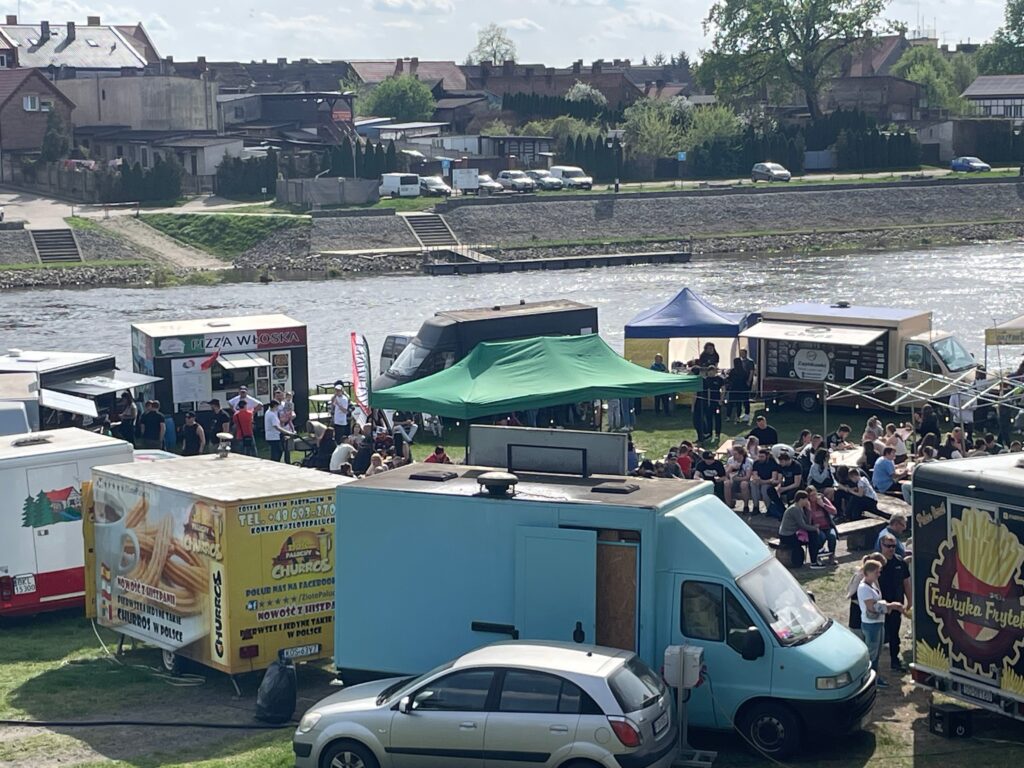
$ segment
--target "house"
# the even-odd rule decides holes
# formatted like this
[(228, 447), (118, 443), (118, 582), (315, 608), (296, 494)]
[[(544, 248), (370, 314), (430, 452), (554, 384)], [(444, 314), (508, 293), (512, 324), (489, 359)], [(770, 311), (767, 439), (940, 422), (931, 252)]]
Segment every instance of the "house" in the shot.
[(888, 76), (892, 67), (912, 45), (904, 34), (875, 36), (868, 30), (862, 40), (853, 51), (845, 55), (840, 64), (840, 78), (854, 78)]
[(494, 114), (494, 110), (497, 106), (487, 94), (482, 92), (459, 92), (466, 95), (447, 95), (435, 102), (434, 120), (449, 124), (454, 132), (461, 133), (466, 132), (475, 120), (487, 120)]
[(304, 146), (324, 146), (341, 144), (345, 137), (355, 138), (353, 119), (355, 94), (349, 91), (330, 90), (325, 91), (274, 92), (219, 95), (217, 99), (219, 122), (225, 132), (239, 135), (253, 142), (276, 141), (281, 146), (297, 143)]
[(0, 181), (11, 178), (11, 167), (21, 157), (35, 155), (41, 150), (50, 112), (59, 114), (64, 124), (70, 130), (72, 111), (75, 107), (74, 103), (35, 69), (0, 69)]
[(422, 146), (432, 154), (444, 153), (477, 158), (487, 158), (499, 160), (498, 167), (504, 168), (509, 166), (509, 158), (515, 157), (514, 167), (526, 168), (547, 167), (549, 156), (557, 151), (553, 137), (544, 136), (447, 135), (433, 138), (427, 137), (409, 140), (411, 144)]
[[(36, 68), (52, 80), (102, 75), (119, 76), (143, 73), (150, 59), (159, 59), (156, 50), (141, 23), (123, 27), (102, 24), (99, 16), (89, 16), (86, 25), (80, 26), (72, 21), (62, 24), (52, 24), (45, 20), (35, 24), (19, 23), (17, 16), (7, 15), (5, 24), (0, 24), (0, 68)], [(121, 30), (130, 30), (130, 34)]]
[(337, 91), (339, 83), (350, 78), (350, 70), (348, 64), (342, 61), (322, 61), (306, 58), (290, 61), (286, 58), (278, 58), (274, 63), (264, 59), (260, 62), (208, 61), (206, 57), (200, 56), (193, 62), (176, 62), (171, 56), (162, 60), (157, 68), (163, 74), (196, 79), (204, 79), (216, 83), (220, 94), (289, 93)]
[(979, 76), (961, 95), (973, 108), (976, 115), (987, 117), (1020, 118), (1024, 117), (1024, 75), (993, 75), (991, 76)]
[(135, 130), (181, 130), (216, 131), (224, 129), (218, 114), (218, 85), (210, 80), (161, 75), (142, 77), (116, 77), (80, 78), (56, 81), (56, 87), (77, 105), (72, 119), (78, 125), (123, 125)]
[(826, 109), (860, 110), (882, 123), (911, 121), (919, 119), (924, 93), (921, 84), (891, 76), (873, 76), (869, 77), (842, 77), (833, 79), (829, 85), (825, 100)]
[(45, 494), (50, 504), (51, 510), (55, 521), (61, 519), (62, 513), (68, 512), (73, 514), (80, 514), (81, 504), (81, 494), (79, 490), (73, 487), (68, 487), (63, 489), (48, 491)]
[(352, 80), (366, 86), (375, 86), (388, 79), (406, 75), (414, 77), (427, 85), (438, 96), (446, 92), (467, 90), (467, 78), (463, 71), (454, 61), (422, 61), (416, 57), (390, 60), (350, 60), (346, 62), (350, 70)]

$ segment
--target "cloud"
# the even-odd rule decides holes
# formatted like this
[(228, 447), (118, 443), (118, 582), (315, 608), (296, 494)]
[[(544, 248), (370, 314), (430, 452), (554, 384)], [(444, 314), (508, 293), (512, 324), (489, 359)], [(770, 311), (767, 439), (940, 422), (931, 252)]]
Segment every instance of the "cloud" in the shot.
[(399, 20), (384, 22), (383, 26), (387, 28), (398, 29), (411, 29), (418, 28), (419, 25), (407, 19), (401, 19)]
[(455, 9), (454, 0), (369, 0), (370, 9), (381, 12), (429, 14), (446, 14), (453, 13)]
[(499, 26), (518, 31), (543, 31), (544, 28), (539, 24), (531, 19), (524, 17), (519, 17), (499, 22)]
[(623, 29), (634, 29), (656, 31), (670, 31), (679, 32), (686, 31), (683, 23), (676, 17), (660, 11), (642, 7), (631, 7), (601, 20), (601, 26), (607, 36), (624, 37)]

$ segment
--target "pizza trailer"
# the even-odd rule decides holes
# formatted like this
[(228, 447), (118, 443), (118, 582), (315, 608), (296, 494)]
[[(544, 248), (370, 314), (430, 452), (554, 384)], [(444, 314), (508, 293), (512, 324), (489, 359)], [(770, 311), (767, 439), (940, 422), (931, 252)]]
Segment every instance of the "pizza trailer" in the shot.
[(126, 442), (79, 429), (69, 428), (0, 437), (0, 564), (0, 616), (25, 615), (82, 605), (84, 599), (82, 509), (82, 483), (89, 480), (94, 466), (133, 462), (132, 446)]
[(239, 394), (240, 386), (246, 386), (250, 397), (263, 403), (269, 402), (275, 390), (294, 391), (297, 424), (305, 423), (308, 415), (308, 379), (307, 326), (283, 314), (201, 320), (190, 320), (132, 324), (132, 358), (135, 372), (161, 377), (148, 396), (160, 401), (164, 413), (200, 412), (209, 410), (208, 401), (216, 397), (222, 403)]
[(913, 475), (913, 507), (914, 659), (911, 673), (916, 684), (1004, 715), (1024, 720), (1024, 542), (1024, 464), (1019, 453), (920, 464)]
[(820, 408), (824, 385), (850, 385), (869, 376), (890, 379), (909, 369), (951, 377), (959, 375), (977, 366), (974, 358), (953, 334), (932, 329), (932, 312), (896, 308), (853, 306), (846, 302), (831, 304), (795, 303), (761, 311), (760, 322), (740, 332), (739, 337), (758, 340), (757, 368), (758, 372), (757, 389), (777, 402), (795, 402), (807, 412)]
[(264, 669), (280, 655), (297, 661), (331, 657), (333, 653), (335, 533), (335, 490), (346, 478), (235, 454), (208, 454), (171, 460), (94, 468), (92, 490), (93, 505), (86, 532), (87, 614), (114, 631), (161, 648), (166, 669), (177, 673), (187, 659), (229, 674)]

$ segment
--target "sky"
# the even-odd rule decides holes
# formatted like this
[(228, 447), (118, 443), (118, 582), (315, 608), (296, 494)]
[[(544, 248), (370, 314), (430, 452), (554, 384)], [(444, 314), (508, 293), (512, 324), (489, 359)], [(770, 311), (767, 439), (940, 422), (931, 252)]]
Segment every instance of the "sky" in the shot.
[[(575, 60), (627, 58), (637, 62), (660, 51), (667, 55), (684, 50), (695, 60), (707, 42), (701, 25), (712, 0), (291, 0), (287, 2), (260, 0), (127, 0), (116, 5), (79, 0), (0, 0), (3, 14), (17, 14), (23, 22), (85, 22), (86, 15), (99, 15), (104, 23), (144, 22), (160, 54), (182, 61), (204, 55), (209, 60), (274, 60), (278, 57), (340, 59), (415, 57), (462, 61), (475, 44), (478, 30), (492, 22), (508, 28), (521, 62), (565, 66)], [(883, 15), (885, 19), (905, 21), (912, 30), (920, 27), (947, 43), (985, 40), (1002, 23), (1003, 0), (893, 0)]]

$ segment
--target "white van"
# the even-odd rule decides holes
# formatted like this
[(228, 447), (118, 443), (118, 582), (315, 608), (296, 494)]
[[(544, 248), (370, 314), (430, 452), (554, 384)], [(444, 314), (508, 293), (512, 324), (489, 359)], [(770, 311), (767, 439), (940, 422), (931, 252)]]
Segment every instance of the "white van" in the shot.
[(381, 183), (379, 187), (379, 197), (418, 197), (420, 193), (420, 177), (414, 174), (386, 173), (381, 176)]
[(570, 189), (583, 189), (590, 190), (593, 186), (593, 178), (585, 173), (582, 168), (573, 166), (554, 166), (549, 169), (551, 176), (561, 180), (565, 188)]

